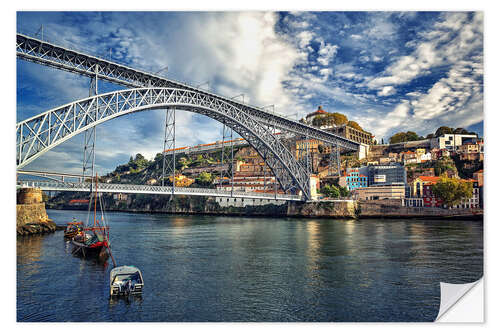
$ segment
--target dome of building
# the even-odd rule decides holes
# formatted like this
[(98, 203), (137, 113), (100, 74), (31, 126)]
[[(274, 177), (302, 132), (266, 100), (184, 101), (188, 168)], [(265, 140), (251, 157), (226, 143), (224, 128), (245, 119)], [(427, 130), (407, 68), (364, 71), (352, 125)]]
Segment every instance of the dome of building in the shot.
[(319, 115), (329, 114), (328, 113), (328, 112), (323, 110), (321, 104), (316, 111), (311, 113), (306, 116), (306, 119), (312, 117)]

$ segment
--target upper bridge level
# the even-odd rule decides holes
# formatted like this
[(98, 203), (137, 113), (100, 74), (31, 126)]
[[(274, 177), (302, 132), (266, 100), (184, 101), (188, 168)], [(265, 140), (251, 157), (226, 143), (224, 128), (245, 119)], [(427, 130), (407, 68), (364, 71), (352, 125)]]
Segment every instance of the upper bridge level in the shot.
[(163, 87), (194, 91), (217, 99), (238, 108), (241, 112), (253, 117), (264, 125), (277, 129), (294, 133), (301, 136), (340, 146), (343, 150), (352, 151), (358, 150), (359, 143), (329, 132), (288, 118), (284, 115), (268, 111), (264, 108), (250, 105), (187, 84), (110, 61), (32, 37), (18, 33), (16, 37), (16, 54), (18, 58), (78, 74), (90, 77), (94, 77), (127, 87), (133, 88), (150, 87)]

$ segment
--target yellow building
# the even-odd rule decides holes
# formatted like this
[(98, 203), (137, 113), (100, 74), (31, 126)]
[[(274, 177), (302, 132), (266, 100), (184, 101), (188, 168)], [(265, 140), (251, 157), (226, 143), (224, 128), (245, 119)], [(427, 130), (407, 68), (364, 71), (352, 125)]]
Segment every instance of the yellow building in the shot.
[(430, 183), (434, 183), (438, 181), (440, 177), (432, 176), (419, 176), (410, 184), (411, 190), (411, 196), (414, 197), (422, 197), (423, 195), (423, 185)]
[(337, 127), (333, 127), (333, 128), (329, 130), (333, 132), (336, 134), (346, 138), (353, 141), (367, 145), (371, 145), (372, 143), (372, 135), (366, 132), (358, 130), (352, 127), (345, 125)]
[[(191, 184), (195, 182), (195, 180), (187, 177), (183, 175), (179, 175), (175, 177), (175, 186), (178, 187), (187, 187), (191, 185)], [(170, 176), (169, 178), (170, 182), (173, 182), (173, 176)]]
[(480, 151), (479, 146), (480, 145), (476, 144), (468, 143), (469, 144), (464, 144), (458, 147), (458, 152), (461, 153), (477, 153)]
[(305, 154), (308, 148), (310, 154), (311, 153), (316, 153), (318, 152), (319, 142), (318, 140), (308, 139), (310, 140), (297, 140), (295, 144), (295, 149), (296, 157), (298, 160), (301, 156), (301, 154)]
[(420, 156), (426, 154), (426, 149), (424, 148), (417, 148), (416, 151), (417, 156)]

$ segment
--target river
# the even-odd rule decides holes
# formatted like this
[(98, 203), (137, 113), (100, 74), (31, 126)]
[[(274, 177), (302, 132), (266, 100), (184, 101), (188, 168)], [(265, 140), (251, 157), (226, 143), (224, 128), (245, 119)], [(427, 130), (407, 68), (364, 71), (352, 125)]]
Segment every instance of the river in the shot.
[[(173, 321), (177, 322), (238, 321), (433, 321), (438, 314), (440, 299), (439, 281), (451, 283), (467, 283), (475, 281), (483, 276), (483, 221), (427, 221), (392, 219), (355, 220), (194, 216), (139, 214), (111, 212), (106, 214), (110, 228), (112, 251), (118, 265), (135, 265), (141, 269), (146, 284), (142, 297), (109, 299), (109, 272), (113, 266), (111, 260), (105, 265), (72, 256), (70, 244), (64, 241), (62, 230), (45, 236), (17, 237), (17, 321)], [(48, 215), (58, 224), (64, 224), (74, 217), (85, 220), (88, 212), (48, 210)]]

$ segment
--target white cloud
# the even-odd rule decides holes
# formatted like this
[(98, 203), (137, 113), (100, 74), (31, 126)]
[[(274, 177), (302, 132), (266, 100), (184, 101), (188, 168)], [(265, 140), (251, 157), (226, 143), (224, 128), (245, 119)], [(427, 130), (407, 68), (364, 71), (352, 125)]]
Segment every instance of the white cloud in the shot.
[(379, 96), (388, 96), (392, 95), (396, 93), (396, 90), (391, 86), (385, 86), (376, 94)]
[(314, 37), (314, 34), (310, 31), (301, 31), (298, 35), (297, 33), (297, 37), (299, 41), (299, 47), (301, 48), (305, 48), (311, 41)]
[(324, 81), (326, 81), (328, 78), (333, 72), (334, 71), (330, 68), (324, 68), (319, 71), (320, 75), (322, 75)]
[(327, 44), (321, 43), (321, 46), (318, 52), (319, 55), (317, 61), (322, 65), (327, 66), (330, 62), (335, 56), (337, 52), (339, 46), (326, 43)]
[[(452, 13), (445, 15), (443, 20), (435, 24), (432, 31), (420, 35), (425, 39), (419, 43), (415, 43), (415, 50), (409, 55), (402, 56), (389, 66), (381, 76), (372, 79), (366, 80), (366, 86), (373, 89), (388, 85), (399, 85), (408, 83), (418, 77), (430, 73), (431, 69), (443, 65), (453, 65), (454, 63), (466, 58), (482, 47), (482, 13), (475, 13), (473, 21), (469, 23), (465, 23), (466, 13)], [(454, 34), (447, 33), (450, 29), (454, 31)]]

